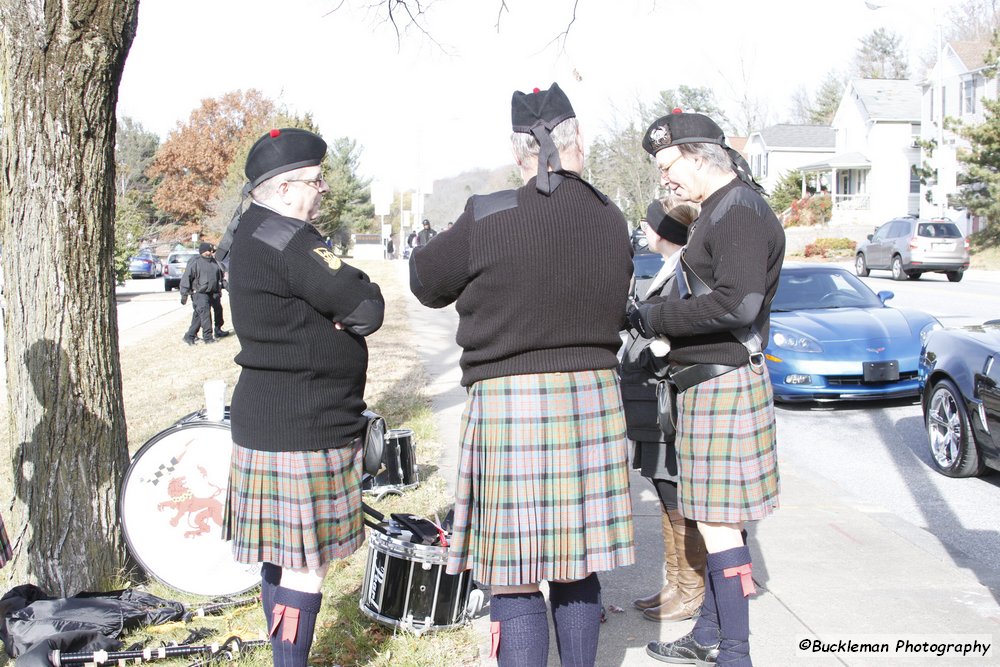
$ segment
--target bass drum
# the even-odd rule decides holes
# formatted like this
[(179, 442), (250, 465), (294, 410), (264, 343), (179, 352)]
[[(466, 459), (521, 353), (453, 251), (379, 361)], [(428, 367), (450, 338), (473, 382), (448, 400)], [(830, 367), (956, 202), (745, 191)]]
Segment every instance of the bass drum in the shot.
[(192, 413), (153, 437), (134, 455), (124, 479), (119, 508), (122, 528), (130, 553), (148, 574), (175, 590), (205, 596), (235, 595), (249, 590), (260, 582), (259, 565), (246, 565), (234, 561), (230, 543), (222, 539), (222, 525), (229, 475), (232, 444), (227, 408), (224, 420), (219, 422), (206, 421), (204, 411)]

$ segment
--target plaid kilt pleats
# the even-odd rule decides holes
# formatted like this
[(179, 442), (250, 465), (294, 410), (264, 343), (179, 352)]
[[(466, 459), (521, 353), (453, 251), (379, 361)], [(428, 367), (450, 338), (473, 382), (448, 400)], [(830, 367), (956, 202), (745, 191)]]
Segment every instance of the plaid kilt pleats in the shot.
[(766, 368), (761, 376), (745, 366), (697, 385), (679, 395), (676, 445), (678, 452), (679, 478), (679, 511), (688, 519), (706, 522), (733, 523), (764, 518), (778, 506), (779, 480), (776, 447), (776, 431), (772, 390)]
[(508, 376), (480, 381), (472, 385), (463, 417), (461, 452), (453, 532), (447, 572), (456, 573), (471, 567), (474, 579), (492, 586), (520, 585), (547, 580), (573, 580), (635, 562), (629, 488), (625, 426), (616, 374), (610, 370)]
[(360, 494), (361, 445), (312, 451), (272, 452), (253, 450), (234, 444), (223, 530), (224, 539), (232, 540), (235, 561), (243, 563), (269, 562), (287, 568), (317, 568), (333, 560), (347, 557), (359, 548), (364, 540)]

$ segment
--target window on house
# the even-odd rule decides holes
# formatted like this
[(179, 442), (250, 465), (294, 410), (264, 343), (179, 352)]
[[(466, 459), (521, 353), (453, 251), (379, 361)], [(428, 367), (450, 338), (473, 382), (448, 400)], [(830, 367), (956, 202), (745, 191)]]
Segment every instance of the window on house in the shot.
[(961, 106), (960, 113), (965, 114), (973, 114), (976, 110), (976, 81), (974, 77), (962, 82), (962, 87)]
[(910, 174), (910, 187), (909, 192), (912, 194), (919, 194), (920, 190), (920, 178), (917, 172), (917, 165), (911, 165)]
[(931, 88), (929, 94), (929, 104), (930, 108), (929, 112), (929, 116), (932, 121), (935, 120), (935, 92), (934, 88)]
[(946, 103), (947, 99), (946, 94), (947, 90), (945, 86), (941, 86), (941, 115), (942, 121), (947, 114), (947, 110)]

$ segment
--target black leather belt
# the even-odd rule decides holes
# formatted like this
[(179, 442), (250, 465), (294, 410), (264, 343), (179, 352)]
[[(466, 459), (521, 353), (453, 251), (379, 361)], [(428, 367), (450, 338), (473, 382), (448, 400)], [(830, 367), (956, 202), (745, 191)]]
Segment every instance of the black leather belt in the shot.
[(741, 367), (719, 364), (692, 364), (688, 365), (670, 364), (668, 371), (671, 382), (679, 393), (700, 383), (736, 370)]

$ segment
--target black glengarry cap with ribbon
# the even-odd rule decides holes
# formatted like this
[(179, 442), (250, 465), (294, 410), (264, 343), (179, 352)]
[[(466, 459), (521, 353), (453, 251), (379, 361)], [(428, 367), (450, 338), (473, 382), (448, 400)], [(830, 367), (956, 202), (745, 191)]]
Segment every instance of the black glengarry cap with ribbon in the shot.
[(763, 194), (765, 189), (754, 180), (749, 166), (744, 158), (735, 150), (726, 144), (724, 132), (716, 122), (704, 114), (687, 112), (675, 108), (672, 113), (658, 118), (647, 128), (642, 140), (642, 147), (652, 155), (668, 147), (699, 143), (707, 143), (719, 145), (726, 151), (737, 175), (743, 182)]
[(249, 151), (244, 172), (249, 180), (248, 191), (270, 178), (284, 172), (305, 167), (320, 165), (326, 155), (327, 145), (325, 141), (313, 132), (296, 128), (271, 129), (256, 141)]
[(321, 165), (326, 155), (327, 144), (320, 136), (307, 130), (296, 128), (271, 129), (253, 144), (248, 154), (244, 170), (248, 181), (243, 187), (241, 201), (218, 245), (216, 259), (223, 267), (228, 268), (228, 254), (242, 214), (243, 198), (247, 197), (251, 191), (263, 182), (279, 174), (296, 169)]
[(548, 90), (534, 89), (532, 93), (527, 94), (520, 91), (513, 92), (511, 104), (512, 128), (514, 132), (531, 134), (539, 144), (538, 167), (536, 187), (539, 192), (548, 195), (557, 187), (562, 178), (557, 174), (562, 168), (558, 151), (551, 138), (551, 130), (560, 123), (575, 116), (571, 103), (557, 83), (553, 83)]

